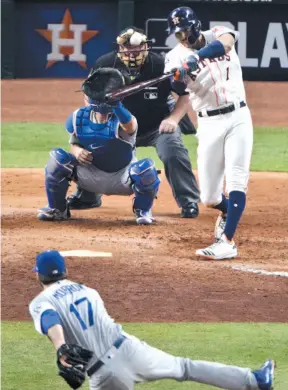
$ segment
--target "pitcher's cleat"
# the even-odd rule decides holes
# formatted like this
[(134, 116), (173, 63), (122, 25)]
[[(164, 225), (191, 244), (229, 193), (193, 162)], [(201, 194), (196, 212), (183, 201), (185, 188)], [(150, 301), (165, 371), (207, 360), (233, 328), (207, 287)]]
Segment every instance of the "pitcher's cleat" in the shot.
[(209, 260), (222, 260), (235, 258), (237, 255), (237, 248), (234, 242), (235, 241), (228, 241), (224, 234), (222, 235), (220, 239), (215, 243), (214, 243), (206, 248), (197, 250), (196, 255)]
[(276, 364), (274, 360), (267, 360), (260, 368), (259, 370), (253, 371), (253, 373), (257, 381), (258, 386), (259, 390), (272, 390), (273, 388), (274, 374), (276, 366)]
[(49, 207), (45, 207), (40, 209), (39, 208), (37, 218), (42, 221), (60, 221), (67, 220), (71, 218), (71, 214), (68, 206), (65, 211), (62, 212), (57, 209), (53, 209)]

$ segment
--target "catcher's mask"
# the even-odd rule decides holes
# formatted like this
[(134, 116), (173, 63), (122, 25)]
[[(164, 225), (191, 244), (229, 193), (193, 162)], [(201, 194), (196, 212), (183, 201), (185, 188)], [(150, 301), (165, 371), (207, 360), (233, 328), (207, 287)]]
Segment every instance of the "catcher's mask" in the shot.
[(124, 87), (125, 83), (124, 77), (118, 69), (112, 68), (101, 68), (91, 71), (87, 79), (83, 82), (82, 86), (82, 90), (88, 98), (88, 102), (92, 107), (95, 112), (100, 112), (103, 116), (112, 112), (112, 106), (106, 103), (105, 98), (106, 94), (114, 91)]
[(130, 72), (134, 73), (138, 73), (141, 67), (144, 63), (148, 55), (148, 51), (150, 50), (150, 42), (145, 34), (143, 30), (137, 28), (132, 26), (127, 28), (121, 32), (118, 36), (116, 40), (118, 45), (117, 54), (118, 58), (126, 65)]

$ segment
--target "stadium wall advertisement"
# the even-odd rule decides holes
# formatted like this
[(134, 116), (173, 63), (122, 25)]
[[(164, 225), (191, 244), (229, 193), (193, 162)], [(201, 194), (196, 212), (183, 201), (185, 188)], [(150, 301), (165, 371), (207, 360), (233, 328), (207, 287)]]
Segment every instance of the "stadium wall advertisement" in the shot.
[[(73, 1), (69, 3), (50, 2), (52, 3), (40, 2), (34, 3), (16, 2), (14, 9), (14, 72), (9, 71), (16, 78), (81, 78), (85, 77), (97, 58), (103, 54), (115, 48), (115, 41), (118, 31), (119, 20), (118, 16), (119, 4), (115, 1), (77, 3)], [(184, 4), (193, 7), (202, 23), (202, 29), (208, 29), (218, 25), (225, 25), (240, 32), (240, 39), (236, 46), (242, 65), (244, 80), (288, 81), (288, 14), (286, 5), (278, 4), (273, 5), (269, 4), (253, 5), (248, 6), (244, 2), (231, 4), (220, 2), (203, 3), (203, 2)], [(133, 7), (134, 13), (133, 17), (135, 25), (144, 29), (153, 43), (153, 50), (163, 55), (176, 44), (175, 36), (168, 36), (166, 19), (169, 12), (179, 4), (172, 1), (147, 2), (137, 0)], [(12, 61), (3, 62), (11, 65)]]

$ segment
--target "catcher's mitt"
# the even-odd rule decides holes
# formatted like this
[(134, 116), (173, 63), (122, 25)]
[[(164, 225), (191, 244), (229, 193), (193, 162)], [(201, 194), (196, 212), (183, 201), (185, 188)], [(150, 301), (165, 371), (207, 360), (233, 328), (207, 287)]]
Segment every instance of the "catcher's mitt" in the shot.
[(100, 103), (104, 103), (106, 94), (114, 91), (121, 88), (125, 85), (125, 81), (123, 76), (118, 69), (110, 68), (100, 68), (91, 71), (87, 79), (83, 82), (82, 87), (82, 91), (91, 99)]
[[(82, 348), (83, 347), (73, 344), (63, 344), (57, 351), (57, 364), (59, 371), (59, 375), (64, 378), (64, 379), (72, 389), (77, 389), (81, 387), (85, 380), (85, 376), (87, 365), (93, 355), (93, 352)], [(63, 356), (65, 356), (65, 362), (71, 365), (68, 367), (64, 366), (59, 359)]]

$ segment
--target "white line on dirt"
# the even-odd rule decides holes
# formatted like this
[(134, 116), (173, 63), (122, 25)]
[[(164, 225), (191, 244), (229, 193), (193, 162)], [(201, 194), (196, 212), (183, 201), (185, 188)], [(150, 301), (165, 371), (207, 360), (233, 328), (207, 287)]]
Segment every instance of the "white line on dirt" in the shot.
[(232, 268), (232, 269), (240, 271), (253, 273), (262, 275), (267, 276), (273, 276), (288, 277), (288, 272), (280, 271), (279, 272), (275, 271), (266, 271), (261, 269), (251, 268), (248, 267), (243, 265), (226, 265), (226, 267)]
[(70, 257), (112, 257), (112, 253), (110, 252), (103, 252), (87, 250), (71, 250), (69, 251), (61, 251), (60, 254), (65, 257), (65, 256)]

